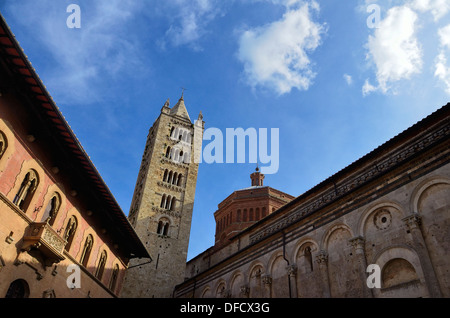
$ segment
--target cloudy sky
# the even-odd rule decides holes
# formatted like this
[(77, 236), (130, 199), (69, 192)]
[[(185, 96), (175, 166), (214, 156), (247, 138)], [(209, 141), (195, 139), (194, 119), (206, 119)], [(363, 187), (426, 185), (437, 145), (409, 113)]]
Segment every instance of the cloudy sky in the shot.
[[(203, 113), (206, 128), (217, 128), (225, 133), (226, 128), (279, 128), (279, 168), (276, 174), (266, 175), (265, 184), (296, 196), (301, 194), (380, 145), (450, 101), (450, 0), (350, 0), (110, 0), (1, 0), (0, 10), (42, 80), (124, 211), (128, 213), (148, 130), (157, 117), (164, 102), (170, 97), (172, 107), (181, 95), (181, 87), (185, 87), (184, 97), (191, 119)], [(214, 244), (215, 223), (213, 216), (218, 204), (235, 190), (248, 187), (255, 163), (204, 163), (200, 164), (188, 258), (192, 258)], [(81, 10), (81, 28), (69, 28), (67, 6), (77, 3)]]

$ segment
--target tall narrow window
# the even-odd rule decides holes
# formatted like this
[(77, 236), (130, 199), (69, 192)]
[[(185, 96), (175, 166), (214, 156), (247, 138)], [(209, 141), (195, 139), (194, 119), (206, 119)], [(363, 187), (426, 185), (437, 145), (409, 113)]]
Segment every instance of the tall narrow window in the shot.
[(177, 178), (178, 178), (178, 174), (176, 171), (173, 176), (173, 181), (172, 179), (171, 184), (176, 184)]
[(163, 182), (166, 182), (167, 181), (168, 173), (168, 169), (165, 169), (165, 171), (163, 177)]
[(6, 150), (7, 146), (7, 140), (4, 134), (0, 131), (0, 159), (1, 159)]
[(26, 175), (20, 186), (19, 190), (14, 198), (13, 203), (19, 207), (22, 211), (26, 211), (36, 189), (38, 184), (38, 179), (37, 174), (34, 170), (30, 170)]
[(166, 195), (164, 194), (161, 199), (160, 209), (161, 208), (165, 208), (166, 202)]
[(119, 265), (116, 264), (114, 267), (111, 277), (109, 288), (112, 292), (115, 292), (117, 282), (119, 273)]
[(42, 218), (42, 222), (47, 222), (51, 227), (54, 223), (61, 204), (61, 198), (59, 194), (55, 193), (52, 197), (47, 206), (44, 212), (44, 214)]
[(91, 252), (93, 244), (93, 239), (92, 235), (88, 235), (85, 242), (80, 260), (80, 263), (85, 267), (87, 267), (88, 262)]
[(309, 246), (308, 245), (305, 249), (305, 257), (306, 261), (307, 271), (313, 271), (313, 262), (312, 258), (311, 247)]
[(176, 185), (179, 186), (181, 186), (182, 180), (182, 175), (181, 172), (178, 176)]
[(167, 201), (166, 199), (165, 207), (163, 207), (167, 210), (170, 210), (172, 197), (170, 195), (168, 196), (167, 197)]
[(166, 153), (165, 156), (166, 158), (170, 158), (171, 156), (171, 147), (167, 147)]
[(171, 211), (173, 211), (175, 208), (176, 202), (176, 198), (174, 197), (172, 197), (171, 202), (169, 209)]
[(95, 277), (100, 280), (101, 280), (104, 272), (104, 270), (106, 263), (107, 258), (107, 254), (105, 250), (103, 250), (100, 257), (97, 268), (95, 273)]
[(65, 250), (68, 251), (69, 251), (74, 238), (78, 223), (77, 224), (77, 219), (73, 216), (72, 215), (67, 223), (66, 228), (64, 234), (64, 238), (66, 241)]

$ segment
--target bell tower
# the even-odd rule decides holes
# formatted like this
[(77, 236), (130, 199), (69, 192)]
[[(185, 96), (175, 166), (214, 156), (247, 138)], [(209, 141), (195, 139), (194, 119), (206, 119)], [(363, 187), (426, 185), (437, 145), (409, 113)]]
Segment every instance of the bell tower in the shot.
[(140, 238), (147, 248), (152, 258), (151, 262), (141, 259), (133, 259), (130, 263), (126, 274), (122, 291), (122, 297), (133, 298), (166, 298), (171, 297), (175, 286), (184, 280), (187, 255), (199, 162), (200, 157), (204, 126), (203, 116), (200, 111), (197, 121), (192, 123), (185, 105), (183, 95), (171, 109), (168, 100), (164, 103), (159, 116), (150, 128), (136, 184), (128, 218)]

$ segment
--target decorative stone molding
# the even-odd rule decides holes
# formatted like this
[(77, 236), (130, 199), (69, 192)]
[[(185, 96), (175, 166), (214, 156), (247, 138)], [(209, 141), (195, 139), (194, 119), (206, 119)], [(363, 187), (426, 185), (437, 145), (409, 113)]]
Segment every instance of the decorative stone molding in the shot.
[(323, 250), (322, 249), (316, 257), (316, 260), (319, 265), (326, 265), (328, 261), (328, 254)]
[(422, 224), (421, 216), (415, 213), (413, 214), (408, 216), (402, 219), (405, 223), (409, 231), (413, 230), (414, 229), (419, 229), (421, 224)]
[(184, 192), (184, 189), (182, 187), (171, 184), (167, 182), (159, 181), (157, 183), (158, 185), (177, 192)]
[(341, 181), (339, 185), (331, 186), (331, 181), (328, 189), (308, 202), (306, 202), (294, 210), (282, 217), (276, 222), (262, 229), (258, 232), (250, 236), (250, 243), (254, 243), (259, 241), (275, 232), (292, 224), (304, 217), (313, 213), (332, 201), (337, 199), (347, 194), (354, 189), (372, 180), (385, 173), (390, 169), (399, 164), (416, 156), (421, 151), (447, 137), (450, 133), (450, 128), (448, 125), (422, 136), (414, 143), (399, 149), (391, 152), (389, 156), (358, 173), (355, 173), (351, 176)]
[(297, 272), (297, 268), (296, 264), (293, 264), (286, 267), (286, 268), (288, 276), (296, 276)]
[(262, 281), (264, 285), (271, 285), (272, 283), (272, 277), (269, 275), (263, 275), (262, 277)]
[(180, 218), (181, 218), (181, 212), (177, 211), (172, 211), (160, 208), (153, 206), (152, 209), (152, 211), (168, 215), (173, 217)]
[(364, 246), (365, 240), (362, 236), (358, 236), (351, 239), (349, 241), (352, 246), (357, 252), (363, 250)]
[(250, 287), (249, 289), (248, 285), (242, 285), (240, 288), (240, 295), (246, 297), (248, 296), (250, 292)]

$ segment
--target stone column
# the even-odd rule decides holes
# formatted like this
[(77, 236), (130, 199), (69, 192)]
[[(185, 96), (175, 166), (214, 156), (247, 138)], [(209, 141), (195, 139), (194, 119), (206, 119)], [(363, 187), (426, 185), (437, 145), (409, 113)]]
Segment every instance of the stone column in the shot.
[(296, 277), (297, 271), (297, 266), (294, 264), (286, 267), (288, 277), (290, 284), (289, 283), (290, 288), (290, 292), (291, 298), (298, 298), (297, 289), (297, 281)]
[(329, 280), (328, 273), (328, 255), (326, 251), (323, 250), (322, 249), (316, 257), (316, 260), (319, 265), (319, 269), (321, 274), (322, 279), (322, 283), (323, 297), (327, 297), (329, 298), (331, 297)]
[(356, 257), (358, 265), (358, 270), (361, 282), (362, 297), (369, 298), (373, 297), (372, 289), (368, 288), (367, 283), (367, 276), (366, 272), (367, 266), (367, 262), (364, 249), (364, 243), (365, 241), (363, 237), (359, 236), (349, 240), (355, 252)]
[(272, 277), (269, 275), (263, 275), (262, 277), (262, 281), (264, 285), (264, 293), (266, 298), (271, 298), (272, 296), (271, 289), (272, 281)]
[(442, 297), (442, 294), (439, 285), (429, 254), (423, 235), (421, 228), (421, 217), (418, 213), (414, 213), (402, 219), (407, 227), (408, 231), (411, 235), (413, 240), (413, 246), (417, 253), (421, 264), (424, 275), (426, 285), (427, 285), (430, 295), (430, 297), (435, 298)]

